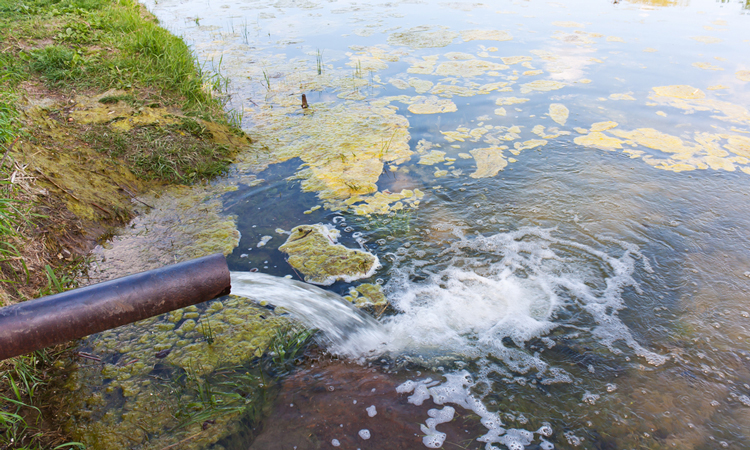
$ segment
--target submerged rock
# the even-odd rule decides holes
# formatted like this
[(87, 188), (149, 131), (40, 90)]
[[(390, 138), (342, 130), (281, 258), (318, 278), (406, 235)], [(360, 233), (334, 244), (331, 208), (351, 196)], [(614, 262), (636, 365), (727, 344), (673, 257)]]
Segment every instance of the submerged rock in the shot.
[(335, 229), (330, 229), (320, 223), (313, 225), (301, 225), (293, 229), (289, 237), (279, 250), (289, 255), (288, 261), (290, 265), (304, 275), (306, 282), (323, 285), (330, 285), (339, 280), (350, 282), (358, 279), (371, 277), (380, 266), (379, 260), (375, 255), (361, 250), (351, 249), (337, 243), (339, 232)]

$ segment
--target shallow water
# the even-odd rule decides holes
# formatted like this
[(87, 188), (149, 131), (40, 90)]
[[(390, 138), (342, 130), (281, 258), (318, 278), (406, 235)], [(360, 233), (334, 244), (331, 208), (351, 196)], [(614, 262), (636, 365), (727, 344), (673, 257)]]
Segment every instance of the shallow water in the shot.
[[(162, 23), (192, 44), (200, 59), (229, 78), (229, 107), (239, 110), (254, 143), (225, 179), (191, 193), (194, 202), (180, 209), (168, 198), (148, 200), (161, 214), (147, 214), (100, 253), (102, 271), (123, 272), (139, 260), (163, 263), (229, 247), (230, 269), (299, 278), (278, 249), (295, 225), (323, 223), (340, 231), (340, 243), (374, 253), (383, 265), (371, 278), (333, 284), (325, 289), (345, 296), (362, 282), (382, 284), (390, 307), (364, 309), (378, 319), (386, 337), (358, 338), (359, 352), (329, 348), (378, 372), (400, 420), (424, 427), (386, 435), (387, 423), (372, 426), (370, 439), (362, 439), (356, 425), (333, 426), (344, 416), (366, 414), (351, 387), (330, 416), (311, 400), (300, 421), (309, 431), (303, 440), (284, 399), (313, 396), (317, 386), (303, 380), (339, 373), (308, 362), (303, 372), (280, 379), (282, 392), (271, 408), (240, 427), (228, 418), (221, 426), (229, 438), (194, 445), (246, 449), (254, 442), (329, 448), (335, 438), (342, 448), (409, 448), (428, 446), (600, 448), (745, 448), (750, 446), (750, 266), (747, 211), (750, 170), (750, 6), (741, 2), (680, 1), (528, 3), (401, 2), (377, 4), (305, 1), (145, 1)], [(175, 355), (196, 350), (186, 334), (181, 340), (161, 337)], [(204, 363), (207, 377), (223, 365), (219, 356)], [(237, 320), (228, 314), (215, 318), (219, 327)], [(241, 238), (225, 230), (233, 219)], [(451, 407), (455, 422), (443, 423)], [(310, 108), (300, 107), (304, 93)], [(233, 364), (249, 363), (234, 355)], [(419, 433), (419, 443), (405, 438)], [(214, 237), (205, 229), (223, 230)]]

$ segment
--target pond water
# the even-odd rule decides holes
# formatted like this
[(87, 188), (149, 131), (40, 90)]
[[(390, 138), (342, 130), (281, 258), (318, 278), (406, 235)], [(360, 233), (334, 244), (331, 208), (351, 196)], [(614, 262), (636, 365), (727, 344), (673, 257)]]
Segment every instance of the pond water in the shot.
[(92, 337), (83, 349), (102, 362), (87, 358), (71, 374), (71, 428), (94, 448), (336, 448), (665, 448), (750, 448), (750, 41), (750, 3), (676, 0), (601, 2), (395, 2), (378, 4), (329, 0), (149, 0), (144, 3), (166, 27), (187, 40), (207, 67), (229, 78), (228, 107), (236, 110), (254, 142), (228, 175), (212, 185), (159, 193), (145, 202), (156, 206), (96, 253), (103, 278), (222, 250), (237, 278), (252, 270), (282, 277), (315, 279), (315, 275), (292, 267), (290, 252), (278, 250), (297, 226), (322, 224), (319, 235), (376, 256), (380, 267), (358, 277), (330, 280), (326, 289), (362, 306), (372, 333), (349, 331), (318, 341), (329, 353), (290, 354), (308, 337), (266, 304), (228, 298)]

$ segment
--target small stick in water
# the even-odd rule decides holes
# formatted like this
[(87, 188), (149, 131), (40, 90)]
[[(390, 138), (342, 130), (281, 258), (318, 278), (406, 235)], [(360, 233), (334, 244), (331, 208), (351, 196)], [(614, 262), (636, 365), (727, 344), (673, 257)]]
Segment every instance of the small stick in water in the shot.
[(301, 99), (302, 103), (301, 106), (303, 109), (307, 109), (308, 107), (308, 103), (305, 94), (302, 94)]

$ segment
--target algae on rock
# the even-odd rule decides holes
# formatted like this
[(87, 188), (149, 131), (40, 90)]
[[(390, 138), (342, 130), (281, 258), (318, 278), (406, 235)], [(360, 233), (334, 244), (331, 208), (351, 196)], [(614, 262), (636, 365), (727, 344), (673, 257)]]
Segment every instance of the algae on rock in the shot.
[(290, 265), (303, 274), (306, 282), (322, 285), (330, 285), (339, 280), (350, 282), (358, 279), (371, 277), (380, 266), (379, 260), (375, 255), (361, 250), (351, 249), (337, 243), (338, 230), (328, 228), (321, 224), (301, 225), (294, 228), (286, 242), (278, 249), (289, 255), (288, 261)]

